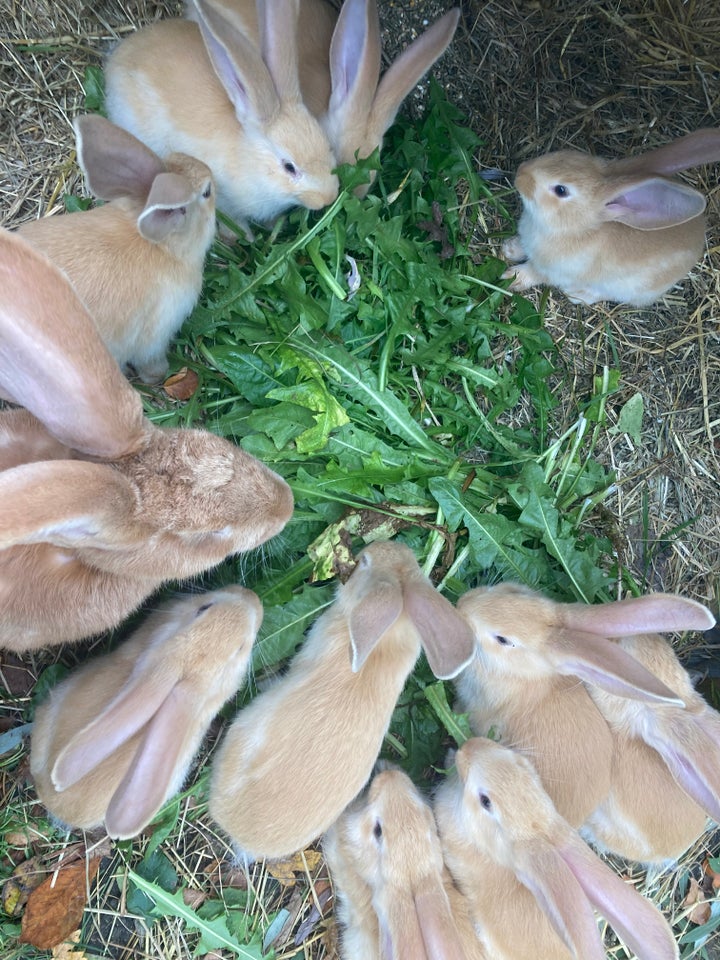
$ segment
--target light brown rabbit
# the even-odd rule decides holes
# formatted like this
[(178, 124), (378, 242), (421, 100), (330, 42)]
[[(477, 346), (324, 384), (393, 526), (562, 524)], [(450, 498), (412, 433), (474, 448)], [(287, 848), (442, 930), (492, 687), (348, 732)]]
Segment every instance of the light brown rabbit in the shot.
[(696, 691), (670, 645), (662, 637), (648, 635), (621, 639), (619, 645), (646, 666), (683, 699), (685, 708), (628, 701), (590, 687), (590, 693), (613, 733), (614, 747), (610, 793), (585, 823), (583, 830), (599, 847), (642, 862), (661, 862), (677, 859), (705, 831), (707, 816), (720, 823), (720, 716)]
[(262, 621), (262, 607), (255, 593), (235, 585), (177, 600), (151, 615), (129, 639), (111, 653), (86, 663), (51, 691), (49, 698), (38, 709), (32, 732), (30, 762), (38, 796), (52, 814), (71, 828), (91, 829), (104, 824), (111, 837), (133, 837), (148, 824), (163, 804), (179, 790), (213, 717), (243, 682), (249, 663), (253, 642)]
[(197, 302), (202, 286), (204, 260), (215, 233), (215, 200), (212, 176), (206, 164), (182, 154), (172, 154), (165, 162), (129, 133), (96, 114), (75, 119), (78, 158), (91, 193), (109, 203), (84, 212), (32, 221), (18, 228), (25, 239), (43, 252), (67, 274), (77, 294), (94, 319), (103, 341), (121, 367), (132, 366), (143, 381), (150, 383), (163, 379), (168, 369), (166, 354), (169, 342)]
[(215, 174), (218, 208), (246, 228), (249, 220), (268, 222), (294, 204), (317, 210), (336, 199), (339, 180), (332, 171), (336, 163), (323, 130), (302, 103), (298, 81), (295, 30), (298, 14), (298, 0), (258, 0), (259, 44), (255, 46), (215, 0), (194, 0), (194, 22), (178, 19), (159, 21), (136, 32), (121, 42), (109, 58), (106, 70), (107, 109), (111, 119), (140, 138), (160, 155), (179, 150), (204, 160)]
[(408, 776), (398, 769), (381, 768), (363, 795), (346, 810), (326, 834), (322, 847), (333, 879), (336, 898), (336, 913), (342, 924), (341, 955), (344, 960), (485, 960), (486, 954), (472, 925), (467, 902), (454, 885), (445, 866), (432, 811)]
[(456, 679), (460, 709), (469, 712), (471, 728), (479, 735), (487, 735), (492, 728), (503, 743), (516, 748), (531, 760), (560, 814), (574, 827), (579, 827), (610, 791), (613, 738), (607, 723), (580, 679), (623, 698), (682, 706), (682, 698), (608, 637), (654, 630), (706, 629), (709, 615), (704, 606), (681, 597), (660, 594), (603, 604), (557, 603), (522, 585), (508, 583), (472, 590), (461, 597), (456, 608), (474, 629), (477, 647), (476, 660)]
[(592, 907), (608, 919), (615, 932), (638, 960), (672, 960), (679, 955), (672, 931), (658, 910), (603, 863), (556, 811), (529, 761), (518, 753), (492, 741), (477, 737), (466, 742), (455, 756), (455, 771), (437, 791), (434, 808), (446, 863), (457, 885), (469, 900), (472, 919), (489, 956), (498, 960), (606, 960)]
[[(354, 163), (356, 157), (365, 158), (382, 145), (384, 134), (392, 124), (402, 102), (451, 42), (461, 13), (458, 8), (450, 10), (423, 33), (397, 58), (380, 78), (381, 54), (380, 26), (376, 0), (344, 0), (338, 15), (326, 0), (301, 0), (297, 36), (299, 75), (303, 99), (310, 111), (320, 120), (339, 163)], [(243, 30), (256, 42), (258, 38), (257, 17), (254, 0), (221, 0), (224, 7), (238, 17)], [(367, 185), (359, 194), (367, 193)]]
[(642, 306), (652, 303), (689, 272), (703, 252), (705, 232), (705, 196), (670, 175), (699, 165), (720, 160), (720, 129), (701, 129), (637, 157), (609, 160), (570, 150), (559, 151), (522, 163), (514, 181), (524, 203), (517, 236), (504, 243), (503, 255), (514, 264), (503, 276), (515, 278), (509, 289), (520, 291), (540, 283), (559, 287), (572, 301), (590, 303), (607, 300)]
[(400, 543), (375, 542), (363, 550), (348, 582), (339, 588), (335, 604), (319, 618), (287, 673), (239, 714), (222, 742), (213, 767), (209, 812), (248, 857), (279, 858), (300, 849), (324, 833), (365, 784), (376, 760), (398, 698), (423, 646), (435, 676), (452, 677), (472, 658), (472, 634), (463, 620), (423, 575), (411, 550)]
[[(232, 443), (203, 430), (159, 429), (143, 417), (141, 398), (130, 386), (100, 340), (92, 321), (60, 270), (19, 236), (3, 230), (0, 234), (0, 394), (26, 407), (26, 411), (0, 411), (6, 441), (0, 452), (0, 647), (21, 650), (76, 640), (115, 626), (165, 581), (196, 575), (232, 554), (254, 547), (280, 531), (292, 513), (292, 494), (285, 481)], [(30, 461), (17, 463), (18, 457), (30, 454)]]

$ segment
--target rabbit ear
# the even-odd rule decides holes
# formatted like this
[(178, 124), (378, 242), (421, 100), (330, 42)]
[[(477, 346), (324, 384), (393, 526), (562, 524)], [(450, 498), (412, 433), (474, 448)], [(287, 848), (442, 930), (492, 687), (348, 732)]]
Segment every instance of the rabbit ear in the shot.
[(393, 122), (401, 103), (431, 66), (443, 53), (451, 41), (459, 20), (460, 12), (459, 8), (454, 8), (439, 19), (404, 51), (385, 73), (380, 81), (373, 104), (369, 127), (377, 133), (378, 141)]
[(557, 851), (544, 841), (536, 840), (529, 849), (520, 856), (515, 871), (519, 881), (530, 890), (560, 939), (574, 956), (583, 960), (605, 960), (606, 954), (600, 938), (594, 914), (580, 884)]
[(86, 115), (75, 118), (73, 125), (75, 130), (78, 160), (90, 191), (98, 198), (108, 200), (130, 196), (145, 199), (156, 177), (165, 171), (165, 166), (160, 158), (137, 138), (99, 115)]
[(669, 175), (704, 164), (720, 160), (720, 129), (712, 128), (704, 128), (692, 132), (672, 142), (635, 157), (626, 158), (612, 162), (612, 170), (624, 174), (637, 173)]
[(280, 98), (299, 102), (301, 98), (299, 79), (296, 36), (298, 28), (299, 5), (297, 0), (257, 0), (261, 55)]
[[(582, 889), (584, 895), (601, 915), (605, 917), (630, 951), (639, 960), (677, 960), (678, 948), (671, 930), (661, 913), (650, 902), (622, 880), (593, 853), (579, 836), (573, 831), (557, 849), (557, 853)], [(586, 956), (579, 951), (578, 956)]]
[(184, 750), (188, 731), (192, 731), (196, 719), (197, 707), (195, 690), (179, 682), (169, 693), (146, 726), (142, 739), (126, 773), (109, 803), (105, 818), (105, 826), (110, 836), (125, 839), (132, 837), (139, 833), (159, 809), (179, 778), (184, 777), (184, 761), (190, 762), (192, 757), (184, 758)]
[(686, 630), (706, 630), (714, 625), (715, 619), (709, 610), (700, 603), (680, 596), (659, 593), (653, 595), (631, 598), (606, 604), (563, 604), (558, 607), (562, 622), (566, 627), (605, 637), (633, 636), (650, 632), (666, 632)]
[(352, 669), (355, 673), (359, 671), (383, 635), (395, 622), (403, 611), (403, 597), (400, 585), (384, 579), (373, 572), (371, 567), (368, 572), (359, 571), (359, 575), (367, 577), (367, 586), (358, 595), (348, 617), (352, 654)]
[(427, 888), (415, 894), (414, 901), (418, 921), (427, 955), (432, 960), (465, 960), (465, 956), (452, 914), (449, 901), (439, 876)]
[(193, 0), (198, 25), (213, 67), (231, 102), (241, 123), (267, 124), (277, 114), (280, 108), (278, 96), (269, 70), (255, 46), (229, 18), (209, 0)]
[(181, 175), (164, 172), (155, 177), (144, 208), (138, 219), (138, 228), (141, 235), (152, 242), (162, 241), (170, 234), (181, 228), (186, 216), (186, 208), (194, 199), (194, 192), (188, 180)]
[(58, 790), (64, 790), (76, 783), (152, 721), (172, 692), (180, 677), (173, 669), (148, 671), (148, 665), (141, 659), (125, 685), (118, 694), (94, 720), (77, 733), (58, 755), (51, 773), (52, 780)]
[(470, 663), (475, 653), (475, 643), (473, 631), (448, 600), (443, 597), (431, 584), (424, 580), (416, 579), (406, 584), (404, 593), (405, 609), (420, 635), (422, 644), (430, 667), (435, 676), (441, 679), (449, 679), (455, 676)]
[(58, 440), (81, 452), (103, 458), (116, 459), (136, 452), (146, 440), (141, 398), (129, 385), (101, 341), (93, 320), (79, 301), (64, 274), (54, 265), (19, 236), (2, 229), (0, 238), (0, 390), (35, 415)]
[(56, 460), (24, 464), (0, 473), (0, 550), (16, 545), (45, 542), (63, 548), (93, 547), (103, 549), (127, 543), (128, 531), (135, 529), (136, 498), (131, 483), (109, 466), (82, 461)]
[(347, 118), (365, 117), (369, 115), (372, 103), (376, 93), (380, 73), (381, 53), (380, 31), (376, 0), (345, 0), (341, 8), (330, 46), (331, 95), (327, 113)]
[(604, 219), (619, 222), (640, 230), (653, 230), (681, 224), (698, 216), (704, 211), (706, 204), (705, 196), (681, 182), (652, 177), (632, 183), (620, 189), (615, 188), (603, 208)]
[[(408, 891), (402, 891), (402, 896), (396, 893), (389, 904), (388, 914), (378, 913), (378, 918), (380, 929), (380, 940), (382, 944), (382, 956), (398, 960), (436, 960), (435, 955), (429, 955), (426, 949), (418, 915), (415, 909), (413, 901)], [(391, 936), (395, 931), (395, 937)]]
[(563, 675), (573, 675), (614, 695), (650, 702), (684, 706), (684, 701), (673, 691), (616, 643), (603, 637), (571, 629), (565, 630), (560, 629), (555, 633), (549, 654), (559, 673)]

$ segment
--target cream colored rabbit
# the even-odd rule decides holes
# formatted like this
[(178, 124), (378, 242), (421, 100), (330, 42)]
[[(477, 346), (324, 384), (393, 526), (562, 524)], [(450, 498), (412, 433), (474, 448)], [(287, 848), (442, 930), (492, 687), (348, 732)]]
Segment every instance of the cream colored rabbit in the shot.
[(244, 681), (254, 640), (262, 620), (262, 606), (254, 593), (241, 587), (233, 586), (176, 600), (150, 616), (134, 634), (111, 653), (87, 662), (51, 691), (48, 699), (38, 709), (32, 732), (30, 764), (38, 795), (51, 813), (70, 827), (88, 829), (104, 824), (110, 836), (124, 838), (135, 836), (182, 786), (196, 752), (215, 714)]
[(467, 902), (453, 883), (445, 865), (432, 811), (408, 776), (400, 770), (384, 767), (376, 774), (365, 792), (340, 817), (324, 837), (323, 849), (334, 883), (337, 904), (336, 913), (342, 925), (341, 956), (346, 960), (484, 960), (487, 956), (473, 927)]
[(209, 806), (211, 815), (247, 856), (275, 858), (294, 852), (322, 835), (366, 783), (377, 757), (398, 698), (423, 646), (435, 676), (451, 677), (466, 665), (473, 653), (472, 633), (450, 603), (439, 594), (422, 573), (411, 550), (398, 542), (375, 542), (362, 551), (349, 581), (339, 588), (336, 601), (315, 624), (287, 673), (239, 714), (223, 740), (214, 763)]
[(91, 192), (108, 203), (88, 211), (32, 221), (19, 227), (22, 237), (42, 251), (67, 274), (76, 293), (90, 313), (107, 348), (123, 369), (130, 364), (144, 382), (160, 381), (168, 371), (166, 352), (170, 340), (194, 306), (201, 292), (204, 260), (215, 233), (215, 194), (211, 171), (204, 163), (182, 154), (173, 154), (163, 161), (133, 136), (96, 114), (75, 119), (78, 158)]
[(469, 591), (461, 597), (456, 608), (474, 629), (478, 653), (473, 663), (456, 681), (460, 709), (469, 712), (471, 728), (479, 735), (487, 735), (492, 727), (503, 742), (520, 750), (532, 761), (560, 814), (577, 828), (605, 798), (610, 790), (613, 738), (605, 720), (581, 680), (621, 697), (653, 703), (671, 703), (682, 708), (682, 698), (608, 637), (653, 630), (704, 629), (708, 624), (707, 609), (685, 598), (660, 594), (597, 605), (555, 602), (522, 585), (509, 583)]
[(140, 396), (129, 385), (101, 341), (93, 323), (61, 271), (17, 234), (1, 231), (0, 240), (0, 394), (27, 409), (0, 411), (0, 430), (5, 434), (0, 454), (0, 647), (23, 650), (80, 639), (116, 626), (165, 581), (193, 576), (235, 553), (255, 547), (281, 530), (292, 513), (292, 494), (287, 484), (267, 467), (225, 439), (201, 429), (160, 429), (144, 418)]
[(640, 960), (675, 960), (679, 953), (671, 930), (659, 911), (597, 857), (555, 809), (530, 762), (520, 754), (490, 740), (476, 738), (467, 741), (455, 756), (455, 770), (437, 791), (434, 808), (446, 863), (457, 885), (469, 900), (472, 918), (489, 956), (496, 960), (605, 960), (606, 956), (593, 911), (593, 906), (606, 918), (625, 945)]

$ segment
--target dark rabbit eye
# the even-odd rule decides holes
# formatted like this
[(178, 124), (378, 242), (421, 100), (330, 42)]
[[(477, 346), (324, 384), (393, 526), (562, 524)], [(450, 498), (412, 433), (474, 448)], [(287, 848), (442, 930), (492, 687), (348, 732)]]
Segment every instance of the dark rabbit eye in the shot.
[(495, 639), (499, 644), (503, 645), (512, 646), (512, 641), (506, 637), (501, 635), (495, 635)]
[(208, 183), (208, 184), (205, 189), (202, 193), (202, 198), (207, 199), (211, 196), (212, 192), (212, 184)]
[(481, 793), (479, 796), (480, 802), (482, 806), (485, 810), (490, 811), (492, 807), (492, 803), (490, 799), (487, 794)]
[(297, 169), (295, 165), (290, 161), (283, 161), (283, 166), (285, 171), (292, 176), (297, 176)]
[(373, 833), (374, 837), (378, 840), (382, 837), (382, 832), (383, 834), (382, 827), (380, 821), (376, 821), (373, 828)]
[(213, 606), (213, 602), (209, 602), (197, 608), (196, 615), (197, 616), (211, 608)]
[(569, 191), (567, 187), (561, 184), (556, 184), (552, 189), (556, 196), (563, 198), (569, 196)]

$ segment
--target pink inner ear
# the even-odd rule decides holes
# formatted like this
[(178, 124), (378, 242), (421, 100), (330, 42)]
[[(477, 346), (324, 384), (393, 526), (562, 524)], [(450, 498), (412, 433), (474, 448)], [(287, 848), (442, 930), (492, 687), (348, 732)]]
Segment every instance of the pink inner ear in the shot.
[(683, 223), (701, 214), (705, 208), (705, 199), (701, 194), (682, 184), (660, 178), (651, 178), (630, 186), (607, 202), (605, 208), (608, 220), (614, 220), (641, 230), (651, 230), (665, 228)]

